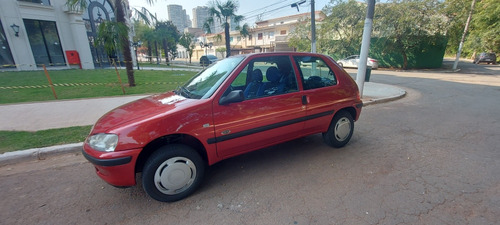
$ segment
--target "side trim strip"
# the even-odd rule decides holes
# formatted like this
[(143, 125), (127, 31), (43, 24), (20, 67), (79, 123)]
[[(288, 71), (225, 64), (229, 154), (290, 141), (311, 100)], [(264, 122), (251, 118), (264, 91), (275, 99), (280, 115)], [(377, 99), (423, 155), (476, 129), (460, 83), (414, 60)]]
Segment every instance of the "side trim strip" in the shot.
[(247, 130), (236, 133), (230, 134), (223, 136), (208, 139), (207, 142), (208, 144), (212, 144), (229, 140), (249, 135), (269, 130), (286, 126), (293, 124), (302, 122), (318, 118), (325, 116), (334, 114), (334, 113), (333, 109), (332, 111), (328, 111), (295, 119), (290, 120), (277, 123), (268, 125)]
[(93, 157), (89, 155), (84, 151), (82, 149), (82, 153), (86, 159), (90, 162), (95, 165), (102, 166), (116, 166), (126, 164), (132, 161), (132, 156), (125, 157), (121, 158), (111, 159), (98, 159)]

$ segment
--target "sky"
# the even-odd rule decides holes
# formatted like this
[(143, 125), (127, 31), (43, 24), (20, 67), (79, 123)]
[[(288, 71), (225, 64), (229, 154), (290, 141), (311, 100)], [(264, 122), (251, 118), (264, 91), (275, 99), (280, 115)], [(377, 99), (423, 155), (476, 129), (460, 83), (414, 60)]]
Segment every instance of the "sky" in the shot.
[[(308, 0), (299, 6), (299, 13), (296, 8), (292, 8), (290, 5), (302, 0), (238, 0), (239, 4), (239, 8), (236, 14), (245, 16), (247, 20), (242, 22), (253, 26), (256, 19), (259, 14), (262, 14), (262, 19), (265, 20), (285, 16), (309, 12), (309, 14), (311, 9), (310, 0)], [(146, 2), (146, 0), (129, 0), (129, 6), (136, 8), (146, 7), (151, 12), (156, 14), (159, 20), (168, 20), (167, 9), (167, 5), (173, 4), (180, 5), (185, 9), (191, 20), (193, 19), (192, 14), (192, 9), (198, 6), (206, 6), (211, 0), (157, 0), (153, 6), (149, 6)], [(315, 11), (320, 10), (331, 1), (329, 0), (315, 0)], [(225, 2), (225, 0), (221, 0), (221, 2)]]

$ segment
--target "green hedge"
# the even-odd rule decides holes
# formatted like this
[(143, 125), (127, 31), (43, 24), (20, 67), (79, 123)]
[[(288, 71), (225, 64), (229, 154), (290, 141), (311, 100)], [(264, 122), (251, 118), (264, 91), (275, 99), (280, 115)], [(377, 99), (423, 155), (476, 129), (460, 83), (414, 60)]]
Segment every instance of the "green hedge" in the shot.
[[(415, 46), (406, 52), (408, 60), (408, 69), (441, 68), (447, 44), (447, 38), (444, 36), (416, 36), (410, 39)], [(400, 49), (392, 42), (393, 40), (386, 38), (371, 38), (369, 57), (379, 60), (379, 67), (387, 67), (402, 68), (404, 63), (402, 54)], [(343, 55), (333, 52), (327, 53), (333, 58), (337, 60), (347, 57), (348, 55)], [(336, 40), (331, 40), (326, 44), (333, 45), (341, 45), (340, 41)], [(359, 54), (359, 51), (355, 51), (350, 48), (349, 55), (355, 55)]]
[[(422, 36), (418, 37), (416, 36), (411, 39), (419, 40), (415, 47), (406, 52), (408, 60), (408, 69), (437, 68), (441, 68), (444, 56), (447, 43), (447, 38), (444, 36)], [(403, 68), (403, 57), (400, 49), (393, 46), (387, 38), (371, 38), (370, 57), (377, 59), (380, 67), (390, 67)]]

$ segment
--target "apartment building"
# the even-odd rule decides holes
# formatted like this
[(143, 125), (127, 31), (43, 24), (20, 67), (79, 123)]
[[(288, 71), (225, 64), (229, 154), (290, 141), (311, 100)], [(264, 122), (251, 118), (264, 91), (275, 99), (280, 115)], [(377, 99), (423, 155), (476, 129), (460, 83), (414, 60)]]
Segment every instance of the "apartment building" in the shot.
[(168, 19), (170, 21), (177, 27), (178, 31), (182, 33), (183, 32), (185, 28), (191, 27), (191, 21), (189, 17), (187, 14), (185, 9), (183, 9), (181, 5), (177, 5), (171, 4), (173, 5), (167, 5), (167, 9)]
[(203, 28), (204, 23), (206, 22), (209, 17), (209, 8), (205, 6), (199, 6), (197, 7), (192, 9), (193, 21), (192, 27), (195, 28)]
[[(295, 51), (295, 49), (288, 46), (289, 42), (289, 35), (299, 23), (303, 22), (305, 19), (310, 18), (311, 14), (309, 13), (304, 13), (282, 17), (256, 22), (255, 26), (251, 29), (248, 37), (242, 37), (239, 31), (231, 31), (230, 35), (231, 53), (232, 55), (253, 53), (266, 52), (291, 51)], [(216, 55), (221, 59), (225, 53), (218, 53), (216, 49), (225, 48), (224, 35), (222, 31), (221, 33), (209, 34), (201, 38), (204, 42), (213, 43), (211, 48), (202, 47), (198, 46), (195, 50), (192, 61), (198, 59), (206, 53)], [(315, 19), (318, 24), (325, 19), (326, 15), (320, 11), (315, 11)]]

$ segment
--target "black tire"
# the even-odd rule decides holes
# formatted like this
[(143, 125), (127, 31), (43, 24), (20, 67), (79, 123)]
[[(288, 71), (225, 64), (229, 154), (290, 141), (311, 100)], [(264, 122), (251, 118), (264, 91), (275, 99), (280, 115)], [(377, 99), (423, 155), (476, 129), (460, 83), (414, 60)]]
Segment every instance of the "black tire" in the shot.
[(173, 144), (161, 147), (149, 157), (143, 169), (142, 180), (143, 187), (146, 193), (154, 199), (163, 202), (172, 202), (180, 200), (190, 195), (196, 190), (203, 180), (206, 164), (195, 150), (187, 146), (178, 144)]
[(323, 134), (323, 138), (325, 143), (332, 147), (339, 148), (345, 146), (350, 140), (352, 136), (354, 129), (354, 121), (350, 113), (346, 111), (339, 111), (333, 118), (327, 132)]

